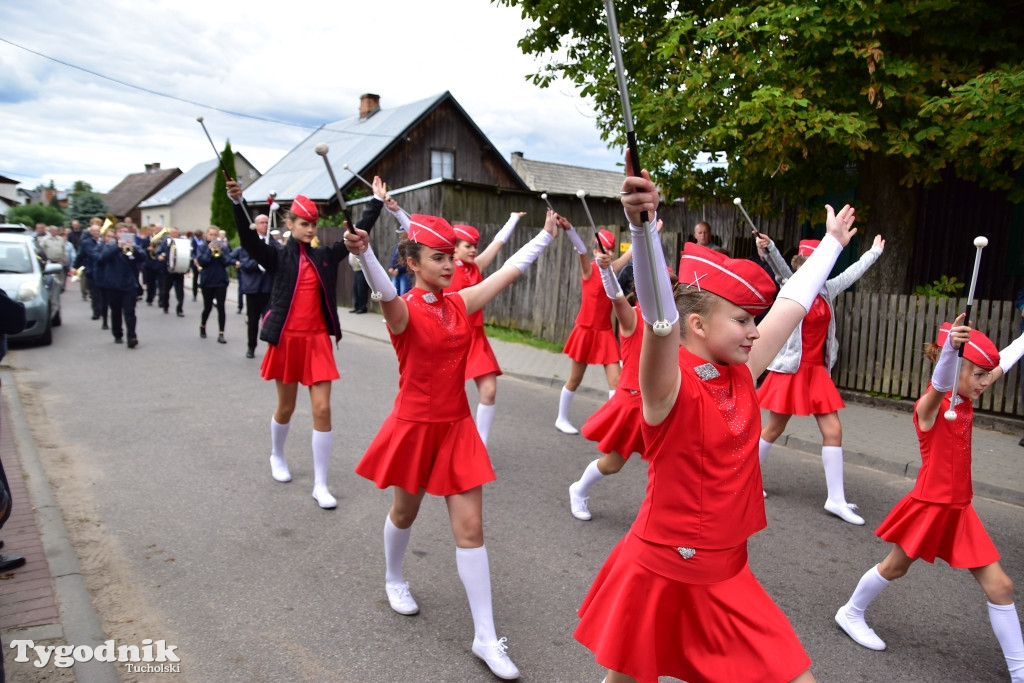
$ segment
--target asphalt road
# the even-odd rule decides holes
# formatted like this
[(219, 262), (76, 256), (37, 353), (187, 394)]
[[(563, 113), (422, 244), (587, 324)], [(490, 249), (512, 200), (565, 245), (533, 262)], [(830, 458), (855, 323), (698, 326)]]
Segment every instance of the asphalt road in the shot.
[[(183, 664), (175, 681), (496, 681), (470, 651), (473, 625), (454, 561), (454, 546), (442, 500), (427, 499), (413, 530), (405, 571), (422, 612), (413, 618), (391, 612), (383, 590), (382, 527), (391, 497), (352, 471), (390, 408), (397, 388), (397, 364), (391, 346), (349, 335), (335, 352), (343, 378), (333, 386), (334, 445), (330, 484), (340, 503), (336, 511), (319, 510), (312, 498), (309, 401), (301, 394), (286, 449), (294, 481), (281, 485), (270, 478), (268, 424), (275, 402), (273, 386), (258, 377), (258, 360), (245, 359), (244, 319), (229, 308), (226, 346), (197, 336), (200, 304), (187, 300), (184, 320), (145, 306), (139, 307), (139, 348), (131, 352), (100, 330), (75, 290), (65, 293), (64, 326), (55, 330), (53, 346), (12, 349), (9, 358), (19, 388), (45, 415), (34, 431), (41, 448), (56, 449), (75, 461), (94, 504), (96, 529), (113, 541), (118, 556), (106, 559), (123, 568), (167, 631), (146, 636), (173, 640)], [(854, 528), (823, 512), (824, 480), (819, 459), (777, 447), (767, 478), (769, 527), (750, 540), (750, 561), (755, 573), (791, 620), (814, 663), (812, 671), (820, 681), (1005, 681), (1009, 676), (989, 625), (984, 596), (968, 572), (920, 563), (878, 599), (867, 615), (890, 649), (879, 653), (858, 647), (834, 625), (833, 616), (863, 573), (889, 551), (871, 531), (913, 482), (876, 471), (848, 466), (848, 489), (867, 493), (857, 501), (868, 525)], [(490, 557), (497, 628), (526, 681), (600, 681), (605, 673), (572, 637), (578, 606), (607, 553), (629, 527), (643, 493), (646, 467), (638, 458), (593, 490), (590, 523), (569, 516), (567, 487), (596, 454), (590, 443), (552, 428), (558, 390), (502, 377), (498, 392), (499, 411), (489, 443), (498, 480), (484, 488), (485, 537)], [(1022, 509), (981, 499), (975, 501), (1011, 576), (1023, 577)], [(104, 606), (99, 616), (107, 624), (140, 618), (133, 605)], [(581, 395), (576, 401), (596, 409), (599, 403)]]

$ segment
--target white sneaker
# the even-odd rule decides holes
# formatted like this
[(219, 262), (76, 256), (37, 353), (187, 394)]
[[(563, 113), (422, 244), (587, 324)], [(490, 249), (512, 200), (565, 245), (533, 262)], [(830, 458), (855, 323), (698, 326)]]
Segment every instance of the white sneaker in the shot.
[(581, 496), (577, 494), (578, 486), (578, 482), (574, 482), (569, 488), (571, 513), (577, 519), (585, 521), (590, 520), (592, 516), (588, 508), (589, 497)]
[(840, 608), (835, 617), (837, 624), (858, 644), (869, 649), (879, 651), (886, 649), (886, 644), (866, 623), (863, 617), (854, 617), (848, 612), (851, 604), (847, 603)]
[(391, 608), (396, 612), (403, 615), (416, 615), (419, 611), (419, 607), (411, 595), (409, 588), (408, 582), (386, 582), (385, 586), (387, 595)]
[(561, 432), (566, 434), (573, 435), (580, 433), (573, 425), (566, 420), (560, 418), (556, 420), (555, 427)]
[(485, 662), (495, 676), (505, 680), (515, 680), (521, 675), (518, 669), (506, 654), (507, 648), (507, 638), (502, 637), (496, 641), (488, 644), (483, 643), (475, 638), (472, 647), (472, 653)]
[(314, 486), (312, 495), (322, 509), (333, 509), (337, 507), (337, 501), (335, 498), (329, 491), (325, 485), (318, 486)]
[(292, 478), (287, 464), (283, 459), (272, 454), (270, 457), (270, 462), (273, 479), (279, 482), (289, 482)]
[(849, 523), (856, 525), (865, 525), (865, 520), (853, 511), (858, 507), (854, 504), (847, 504), (841, 505), (834, 502), (830, 499), (827, 499), (825, 504), (824, 509)]

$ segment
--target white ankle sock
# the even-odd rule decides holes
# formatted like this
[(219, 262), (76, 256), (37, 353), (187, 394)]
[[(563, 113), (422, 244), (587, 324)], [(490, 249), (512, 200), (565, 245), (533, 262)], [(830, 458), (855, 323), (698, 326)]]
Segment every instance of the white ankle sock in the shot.
[(848, 603), (853, 616), (863, 617), (865, 611), (871, 603), (891, 582), (882, 577), (878, 569), (878, 565), (875, 565), (862, 576)]
[(999, 643), (1007, 663), (1012, 683), (1021, 683), (1024, 679), (1024, 643), (1019, 618), (1014, 604), (1006, 605), (996, 605), (988, 602), (988, 610), (990, 623)]
[(314, 429), (312, 435), (312, 447), (314, 462), (314, 487), (319, 486), (326, 486), (327, 482), (327, 474), (331, 451), (333, 433), (330, 431), (322, 432)]
[(773, 442), (770, 442), (763, 439), (759, 439), (758, 453), (759, 455), (759, 461), (762, 468), (769, 453), (769, 452), (773, 445)]
[(825, 473), (828, 496), (830, 500), (839, 505), (847, 505), (844, 489), (843, 458), (843, 447), (836, 447), (822, 446), (822, 461)]
[(458, 572), (466, 591), (474, 623), (475, 638), (482, 643), (492, 643), (497, 641), (493, 618), (491, 590), (488, 555), (484, 545), (477, 548), (456, 548), (456, 557)]
[(391, 520), (387, 514), (384, 529), (384, 544), (386, 567), (386, 582), (404, 582), (403, 565), (404, 557), (411, 535), (411, 527), (404, 529), (399, 529)]
[(569, 420), (568, 415), (575, 393), (563, 386), (560, 396), (558, 418), (560, 420), (568, 422)]
[(581, 477), (577, 483), (577, 494), (586, 497), (591, 487), (606, 476), (599, 471), (598, 466), (599, 459), (596, 459), (589, 463)]
[(495, 408), (494, 404), (488, 405), (479, 402), (477, 409), (476, 416), (476, 425), (481, 439), (486, 447), (489, 435), (495, 414)]
[(271, 455), (278, 457), (284, 463), (284, 447), (291, 423), (286, 423), (282, 424), (277, 422), (272, 415), (270, 423), (271, 438), (272, 444), (272, 451)]

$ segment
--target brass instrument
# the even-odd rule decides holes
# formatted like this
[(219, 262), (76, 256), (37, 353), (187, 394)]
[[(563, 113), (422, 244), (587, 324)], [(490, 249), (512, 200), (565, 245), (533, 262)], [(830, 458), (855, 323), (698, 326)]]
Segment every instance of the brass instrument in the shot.
[(105, 218), (100, 230), (100, 235), (105, 236), (106, 232), (113, 228), (118, 223), (118, 219), (110, 214), (106, 214)]
[(211, 253), (214, 258), (220, 258), (222, 253), (220, 244), (219, 240), (211, 243)]
[(164, 227), (155, 235), (151, 237), (148, 249), (151, 254), (158, 244), (169, 232), (168, 228)]

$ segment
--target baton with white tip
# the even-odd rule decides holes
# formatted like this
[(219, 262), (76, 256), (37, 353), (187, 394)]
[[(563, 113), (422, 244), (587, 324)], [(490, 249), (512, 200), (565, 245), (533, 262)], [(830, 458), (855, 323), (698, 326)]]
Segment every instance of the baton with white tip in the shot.
[[(348, 231), (355, 235), (355, 231), (351, 217), (347, 209), (347, 205), (341, 192), (328, 158), (329, 147), (326, 143), (320, 142), (315, 147), (315, 152), (322, 157), (334, 188), (342, 211), (348, 225)], [(367, 283), (371, 290), (371, 299), (379, 302), (382, 298), (382, 293), (374, 286), (371, 275), (366, 263), (364, 254), (361, 253), (356, 255), (359, 264)]]
[[(627, 144), (630, 154), (634, 176), (639, 176), (640, 164), (627, 87), (615, 12), (614, 0), (604, 0), (620, 95), (626, 130)], [(665, 316), (660, 294), (659, 273), (655, 272), (654, 258), (648, 258), (654, 292), (657, 319), (651, 327), (657, 336), (665, 336), (669, 334), (671, 327)], [(647, 211), (642, 211), (641, 217), (644, 236), (649, 255), (654, 253), (654, 242), (650, 233), (650, 225)], [(662, 248), (659, 242), (658, 248)]]
[[(196, 119), (200, 124), (209, 142), (217, 160), (225, 180), (237, 180), (232, 178), (228, 173), (220, 154), (217, 150), (207, 129), (204, 122), (204, 117), (201, 116)], [(253, 222), (246, 203), (243, 196), (240, 201), (240, 205), (247, 219), (249, 225), (254, 229)]]
[[(349, 164), (343, 164), (343, 168), (351, 173), (359, 180), (372, 190), (373, 190), (373, 185), (358, 173), (350, 168)], [(407, 218), (410, 215), (403, 209), (400, 206), (399, 209)]]
[(755, 238), (759, 237), (760, 233), (742, 204), (742, 200), (740, 197), (736, 197), (733, 202), (740, 210), (750, 226), (751, 226), (752, 231)]
[[(978, 236), (973, 241), (976, 251), (972, 276), (965, 313), (966, 324), (970, 325), (971, 319), (971, 312), (978, 276), (982, 251), (988, 244), (988, 239), (983, 236)], [(944, 413), (944, 417), (948, 422), (956, 419), (955, 407), (957, 400), (957, 394), (959, 378), (966, 342), (958, 348), (958, 354), (954, 377), (954, 383), (950, 400), (950, 408)]]
[(542, 193), (540, 197), (544, 200), (548, 207), (551, 211), (556, 213), (550, 201), (549, 201), (547, 193)]
[(582, 203), (589, 221), (591, 225), (599, 248), (602, 254), (607, 253), (600, 239), (597, 228), (592, 216), (585, 198), (586, 194), (585, 190), (579, 189), (576, 194)]

